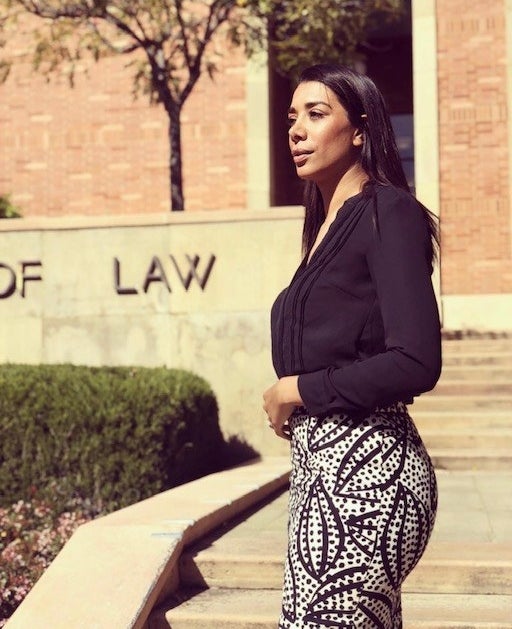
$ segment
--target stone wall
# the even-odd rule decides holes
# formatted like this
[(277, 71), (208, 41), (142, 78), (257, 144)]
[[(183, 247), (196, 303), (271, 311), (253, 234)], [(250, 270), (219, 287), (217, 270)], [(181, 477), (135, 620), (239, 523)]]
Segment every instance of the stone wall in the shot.
[(0, 222), (1, 251), (0, 260), (0, 362), (31, 363), (70, 363), (92, 365), (128, 365), (181, 367), (194, 371), (211, 383), (219, 402), (222, 428), (226, 436), (239, 435), (260, 451), (282, 454), (287, 446), (268, 429), (262, 409), (262, 391), (275, 381), (270, 354), (269, 310), (275, 297), (288, 283), (300, 257), (301, 209), (291, 209), (246, 214), (242, 220), (229, 212), (175, 214), (163, 219), (133, 218), (96, 220), (96, 225), (84, 227), (85, 222), (60, 219), (35, 222), (23, 219)]

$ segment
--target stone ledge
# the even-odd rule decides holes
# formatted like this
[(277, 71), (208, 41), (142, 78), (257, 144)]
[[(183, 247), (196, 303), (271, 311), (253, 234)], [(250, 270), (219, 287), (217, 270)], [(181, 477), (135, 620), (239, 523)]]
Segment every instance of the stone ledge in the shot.
[(167, 491), (81, 526), (75, 533), (8, 622), (7, 629), (70, 629), (142, 629), (152, 608), (177, 585), (177, 563), (184, 546), (195, 541), (224, 522), (259, 502), (287, 484), (290, 467), (288, 457), (268, 457), (251, 461), (236, 468), (213, 474)]
[(269, 207), (258, 210), (214, 210), (175, 212), (143, 213), (138, 214), (92, 215), (36, 216), (0, 220), (0, 232), (45, 231), (56, 231), (86, 229), (168, 225), (181, 224), (236, 223), (253, 221), (284, 220), (303, 220), (304, 210), (301, 206), (283, 206), (281, 207)]

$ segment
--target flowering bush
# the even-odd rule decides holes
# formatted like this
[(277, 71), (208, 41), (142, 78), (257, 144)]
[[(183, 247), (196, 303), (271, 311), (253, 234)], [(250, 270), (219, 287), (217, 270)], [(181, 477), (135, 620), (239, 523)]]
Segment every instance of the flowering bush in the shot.
[(79, 525), (84, 523), (96, 516), (98, 512), (89, 501), (75, 498), (64, 504), (57, 490), (52, 499), (39, 497), (35, 493), (29, 501), (20, 500), (6, 508), (0, 508), (0, 627), (4, 626), (9, 618), (35, 583)]

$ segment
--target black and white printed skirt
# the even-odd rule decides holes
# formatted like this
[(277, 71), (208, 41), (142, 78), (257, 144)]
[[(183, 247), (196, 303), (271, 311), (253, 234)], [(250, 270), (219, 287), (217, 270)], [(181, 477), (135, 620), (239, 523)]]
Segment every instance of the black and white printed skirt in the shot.
[(398, 403), (388, 408), (378, 409), (371, 415), (357, 419), (338, 414), (320, 418), (295, 413), (290, 419), (292, 464), (289, 500), (289, 542), (285, 570), (282, 612), (278, 629), (342, 628), (347, 629), (402, 629), (401, 584), (424, 552), (433, 527), (437, 505), (437, 487), (432, 463), (404, 404)]

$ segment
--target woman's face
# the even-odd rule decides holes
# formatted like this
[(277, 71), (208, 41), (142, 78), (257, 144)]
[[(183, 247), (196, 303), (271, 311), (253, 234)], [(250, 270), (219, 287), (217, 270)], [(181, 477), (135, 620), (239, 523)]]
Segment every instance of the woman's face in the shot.
[(350, 123), (346, 110), (340, 103), (332, 90), (320, 82), (300, 82), (294, 93), (288, 113), (289, 128), (289, 145), (298, 175), (301, 179), (311, 180), (320, 185), (324, 183), (335, 184), (354, 165), (359, 161), (360, 150), (363, 140), (361, 131)]

